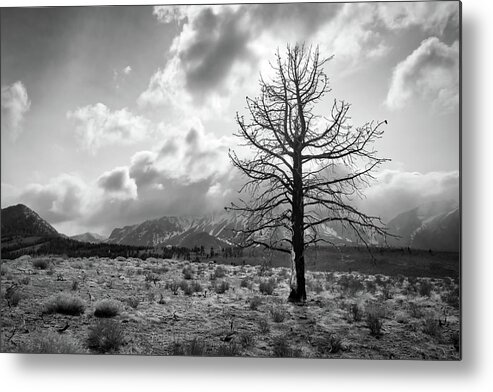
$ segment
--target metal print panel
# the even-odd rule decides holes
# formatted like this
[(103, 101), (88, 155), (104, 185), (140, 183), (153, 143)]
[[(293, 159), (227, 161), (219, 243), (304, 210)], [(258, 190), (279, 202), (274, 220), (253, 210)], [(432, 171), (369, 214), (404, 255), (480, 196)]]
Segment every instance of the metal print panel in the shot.
[(112, 354), (317, 358), (460, 360), (460, 2), (439, 2), (379, 2), (28, 8), (1, 8), (1, 351), (17, 353)]

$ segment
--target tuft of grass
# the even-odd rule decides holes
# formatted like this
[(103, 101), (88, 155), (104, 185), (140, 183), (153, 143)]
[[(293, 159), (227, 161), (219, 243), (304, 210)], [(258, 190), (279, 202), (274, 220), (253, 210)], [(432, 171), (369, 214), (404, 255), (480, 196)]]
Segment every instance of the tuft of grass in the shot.
[(273, 357), (297, 357), (301, 356), (299, 350), (292, 349), (289, 343), (287, 335), (280, 335), (282, 336), (277, 336), (273, 338)]
[(127, 298), (125, 301), (127, 305), (134, 309), (136, 309), (140, 303), (140, 299), (136, 297), (129, 297), (131, 298)]
[(433, 286), (431, 282), (427, 280), (422, 280), (419, 285), (419, 291), (420, 296), (423, 296), (430, 297)]
[(223, 267), (219, 266), (215, 269), (214, 274), (214, 278), (217, 279), (222, 278), (226, 276), (226, 271)]
[(238, 356), (240, 351), (238, 346), (235, 342), (231, 342), (229, 343), (223, 343), (217, 347), (214, 354), (215, 356), (224, 357), (229, 357)]
[(418, 319), (422, 318), (424, 315), (423, 311), (421, 306), (414, 302), (410, 302), (408, 303), (409, 309), (409, 313), (411, 316), (412, 317)]
[(376, 305), (370, 305), (366, 311), (367, 315), (366, 316), (366, 322), (367, 326), (370, 330), (371, 335), (378, 337), (382, 335), (383, 319), (385, 315), (384, 309)]
[(202, 292), (203, 290), (202, 286), (201, 286), (200, 282), (196, 281), (193, 281), (190, 285), (193, 291), (194, 292), (199, 293), (197, 292)]
[(81, 347), (74, 339), (68, 336), (49, 331), (41, 334), (35, 334), (30, 340), (19, 345), (18, 352), (25, 353), (55, 354), (67, 354), (84, 353), (86, 350)]
[(188, 346), (186, 351), (186, 355), (197, 356), (203, 356), (206, 350), (206, 346), (205, 342), (201, 339), (194, 337), (188, 344)]
[(348, 305), (348, 310), (347, 308), (348, 314), (348, 320), (351, 322), (358, 322), (362, 320), (363, 314), (362, 310), (361, 309), (357, 303), (352, 303)]
[(273, 307), (270, 309), (270, 313), (273, 321), (277, 323), (280, 323), (284, 321), (286, 317), (286, 312), (283, 307)]
[(339, 280), (338, 283), (343, 291), (348, 295), (353, 296), (359, 291), (363, 291), (365, 287), (364, 286), (358, 278), (352, 275), (342, 275)]
[(94, 316), (100, 318), (109, 318), (114, 317), (118, 315), (120, 311), (120, 303), (114, 300), (109, 299), (105, 299), (96, 303), (95, 307)]
[(217, 294), (222, 294), (229, 290), (229, 283), (225, 281), (221, 281), (221, 282), (215, 284), (214, 289)]
[(44, 307), (44, 312), (49, 314), (56, 313), (67, 315), (71, 315), (76, 316), (84, 313), (85, 307), (84, 301), (80, 298), (70, 294), (66, 293), (61, 293), (51, 297), (45, 302)]
[(37, 259), (33, 259), (32, 262), (33, 266), (37, 269), (44, 270), (48, 269), (48, 268), (50, 265), (51, 264), (49, 259), (45, 258), (41, 258)]
[(244, 349), (249, 348), (254, 346), (255, 340), (254, 334), (249, 332), (243, 332), (238, 335), (238, 339), (239, 343)]
[(192, 269), (191, 266), (188, 265), (183, 268), (182, 273), (184, 277), (185, 280), (191, 280), (194, 278), (194, 274)]
[(259, 286), (259, 290), (262, 294), (267, 295), (272, 295), (276, 287), (276, 282), (274, 278), (270, 278), (269, 280), (264, 280), (260, 282)]
[(174, 281), (167, 282), (165, 286), (165, 288), (171, 290), (174, 295), (177, 295), (180, 287), (180, 282), (176, 281), (178, 280), (172, 280)]
[(255, 297), (250, 298), (248, 302), (249, 302), (249, 306), (251, 310), (257, 310), (258, 308), (262, 303), (262, 299), (258, 296), (253, 296)]
[(19, 289), (16, 288), (16, 289), (9, 293), (7, 291), (5, 294), (5, 298), (9, 307), (17, 307), (23, 297)]
[(322, 355), (333, 354), (337, 353), (342, 350), (342, 343), (341, 339), (332, 333), (329, 334), (321, 338), (317, 343), (317, 348), (318, 352)]
[(246, 277), (241, 280), (240, 285), (241, 288), (246, 288), (251, 289), (252, 285), (252, 284), (251, 280), (247, 277)]
[(260, 318), (258, 321), (259, 329), (262, 334), (267, 334), (270, 330), (270, 326), (268, 320), (265, 318)]
[(441, 295), (441, 300), (446, 303), (450, 306), (455, 308), (458, 309), (460, 305), (460, 292), (459, 288), (457, 288), (453, 290)]
[(124, 333), (119, 323), (111, 319), (99, 319), (94, 326), (90, 328), (88, 338), (88, 347), (101, 353), (115, 352), (124, 344)]
[(145, 282), (149, 283), (153, 282), (155, 286), (161, 279), (161, 277), (157, 274), (150, 272), (145, 275)]
[(439, 338), (441, 335), (439, 321), (432, 312), (430, 312), (426, 314), (423, 325), (423, 332), (428, 335)]

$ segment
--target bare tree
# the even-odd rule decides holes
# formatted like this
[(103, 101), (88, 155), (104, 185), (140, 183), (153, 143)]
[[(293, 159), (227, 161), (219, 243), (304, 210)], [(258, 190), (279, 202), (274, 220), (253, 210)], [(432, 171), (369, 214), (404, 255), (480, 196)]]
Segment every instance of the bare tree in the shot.
[(270, 82), (260, 77), (260, 96), (254, 99), (246, 98), (250, 116), (249, 123), (237, 113), (236, 118), (239, 130), (235, 135), (242, 138), (251, 153), (240, 159), (234, 151), (229, 152), (232, 163), (248, 179), (240, 191), (248, 196), (231, 205), (230, 210), (237, 211), (246, 216), (248, 223), (243, 231), (243, 246), (264, 246), (268, 248), (291, 254), (292, 270), (290, 301), (297, 302), (306, 300), (305, 277), (305, 250), (311, 245), (328, 241), (320, 235), (319, 229), (332, 222), (339, 222), (343, 227), (352, 229), (363, 243), (368, 247), (375, 235), (387, 235), (379, 217), (369, 216), (359, 211), (351, 201), (356, 197), (361, 197), (361, 191), (372, 177), (372, 172), (387, 159), (378, 158), (374, 149), (374, 141), (382, 136), (381, 125), (386, 122), (369, 122), (360, 127), (353, 127), (348, 116), (350, 105), (342, 101), (334, 100), (328, 118), (314, 113), (315, 106), (330, 89), (327, 77), (323, 69), (329, 58), (321, 58), (318, 50), (298, 45), (292, 47), (288, 46), (285, 60), (278, 51), (275, 64), (270, 64), (275, 74)]

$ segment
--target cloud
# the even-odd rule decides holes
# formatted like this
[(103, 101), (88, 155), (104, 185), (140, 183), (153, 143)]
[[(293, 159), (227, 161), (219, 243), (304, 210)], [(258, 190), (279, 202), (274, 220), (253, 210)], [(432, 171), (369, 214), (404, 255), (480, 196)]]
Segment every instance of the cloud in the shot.
[(403, 29), (415, 26), (420, 26), (423, 31), (438, 35), (442, 34), (448, 25), (458, 28), (459, 24), (459, 3), (455, 1), (439, 1), (435, 2), (402, 2), (384, 3), (378, 4), (378, 16), (385, 26), (392, 30)]
[(132, 71), (132, 67), (129, 65), (128, 65), (122, 69), (122, 71), (125, 75), (129, 75), (131, 72)]
[(25, 86), (21, 81), (18, 81), (9, 86), (2, 86), (1, 91), (1, 127), (2, 133), (6, 133), (12, 141), (15, 141), (23, 131), (22, 126), (25, 114), (29, 111), (31, 104)]
[(83, 209), (86, 201), (86, 195), (87, 186), (79, 177), (69, 174), (63, 174), (54, 178), (46, 184), (31, 184), (21, 191), (17, 200), (28, 205), (33, 209), (41, 216), (53, 224), (74, 220), (80, 218)]
[(115, 198), (124, 199), (137, 199), (137, 187), (135, 181), (130, 178), (129, 169), (126, 167), (118, 167), (110, 171), (104, 172), (97, 180), (98, 186), (103, 189), (105, 193)]
[(357, 202), (358, 206), (367, 212), (382, 217), (383, 221), (388, 221), (393, 218), (398, 214), (429, 202), (436, 201), (454, 201), (458, 203), (459, 199), (459, 181), (460, 179), (458, 171), (445, 172), (430, 172), (426, 173), (412, 172), (408, 172), (396, 170), (385, 170), (375, 175), (376, 179), (375, 183), (364, 191), (365, 198)]
[(276, 48), (283, 48), (288, 43), (304, 42), (320, 45), (322, 53), (328, 55), (335, 54), (334, 72), (350, 73), (365, 64), (386, 55), (390, 49), (388, 38), (394, 35), (396, 31), (413, 27), (439, 35), (450, 25), (458, 27), (458, 5), (454, 2), (434, 3), (408, 3), (286, 4), (159, 6), (154, 7), (154, 14), (161, 23), (176, 23), (181, 30), (175, 38), (167, 55), (167, 61), (163, 68), (158, 69), (151, 78), (147, 89), (140, 95), (138, 102), (141, 107), (168, 106), (188, 112), (193, 108), (203, 108), (202, 115), (212, 115), (220, 112), (229, 102), (230, 98), (235, 91), (244, 91), (244, 95), (252, 94), (259, 71), (265, 74), (271, 71), (267, 59), (272, 59)]
[(403, 61), (397, 65), (394, 69), (390, 86), (385, 103), (391, 109), (403, 108), (411, 99), (426, 99), (432, 102), (436, 110), (443, 111), (450, 111), (457, 107), (459, 100), (459, 46), (457, 41), (448, 46), (436, 37), (431, 37), (421, 42), (420, 46)]
[(84, 149), (94, 153), (101, 147), (112, 144), (131, 144), (144, 139), (149, 135), (150, 129), (150, 122), (143, 117), (132, 114), (129, 110), (125, 108), (118, 110), (112, 111), (102, 103), (98, 103), (94, 105), (89, 105), (67, 113), (67, 117), (72, 120), (76, 125), (75, 131), (78, 139)]

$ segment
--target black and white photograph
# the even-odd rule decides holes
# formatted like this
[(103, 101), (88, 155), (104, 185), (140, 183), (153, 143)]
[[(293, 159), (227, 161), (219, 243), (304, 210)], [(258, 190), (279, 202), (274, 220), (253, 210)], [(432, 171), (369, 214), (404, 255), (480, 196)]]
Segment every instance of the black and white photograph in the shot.
[(461, 52), (462, 4), (458, 1), (422, 1), (414, 2), (360, 2), (12, 7), (1, 7), (1, 353), (320, 359), (459, 361), (462, 357), (462, 278), (461, 237)]

